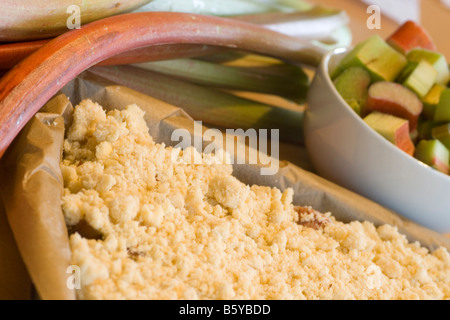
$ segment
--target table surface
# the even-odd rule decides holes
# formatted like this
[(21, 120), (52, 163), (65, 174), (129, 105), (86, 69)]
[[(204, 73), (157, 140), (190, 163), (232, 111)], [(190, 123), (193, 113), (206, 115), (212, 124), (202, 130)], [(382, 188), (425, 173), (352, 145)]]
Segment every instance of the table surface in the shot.
[[(354, 44), (376, 33), (383, 37), (386, 37), (393, 33), (400, 24), (382, 13), (390, 9), (380, 7), (382, 16), (381, 21), (381, 28), (370, 30), (367, 26), (367, 21), (372, 14), (367, 13), (368, 4), (360, 0), (309, 0), (310, 3), (321, 4), (328, 7), (345, 10), (350, 18), (350, 27), (353, 34)], [(420, 15), (418, 22), (422, 24), (433, 39), (437, 47), (438, 51), (442, 53), (446, 56), (448, 61), (450, 61), (450, 41), (448, 41), (448, 32), (443, 32), (443, 30), (450, 30), (450, 7), (446, 6), (442, 3), (446, 2), (450, 3), (448, 0), (419, 0), (418, 3)], [(401, 5), (408, 6), (417, 3), (410, 0), (384, 0), (383, 3), (395, 2), (397, 8), (400, 2)]]

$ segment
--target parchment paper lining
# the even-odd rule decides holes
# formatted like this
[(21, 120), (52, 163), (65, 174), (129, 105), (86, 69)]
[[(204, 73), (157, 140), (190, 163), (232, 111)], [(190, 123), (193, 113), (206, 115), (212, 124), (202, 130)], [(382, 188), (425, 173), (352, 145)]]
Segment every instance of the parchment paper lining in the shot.
[[(3, 176), (1, 183), (2, 196), (8, 219), (20, 252), (36, 289), (41, 299), (75, 299), (75, 291), (68, 288), (67, 283), (70, 274), (66, 272), (70, 262), (70, 251), (67, 232), (60, 206), (60, 198), (63, 186), (59, 165), (65, 128), (70, 124), (73, 106), (83, 99), (89, 98), (108, 109), (123, 109), (126, 105), (135, 103), (147, 112), (145, 118), (149, 126), (149, 132), (157, 142), (172, 145), (176, 144), (170, 138), (173, 131), (178, 128), (185, 128), (193, 134), (193, 119), (181, 109), (157, 100), (133, 90), (132, 82), (128, 87), (117, 85), (106, 79), (86, 71), (67, 85), (32, 119), (7, 151), (1, 162), (1, 168)], [(260, 175), (260, 165), (240, 164), (234, 165), (234, 175), (244, 183), (251, 184), (266, 185), (283, 189), (290, 187), (294, 189), (294, 205), (309, 205), (322, 212), (332, 212), (337, 219), (346, 222), (354, 220), (371, 220), (375, 225), (388, 224), (394, 225), (411, 241), (418, 241), (432, 251), (438, 247), (443, 246), (450, 250), (450, 239), (418, 225), (371, 201), (321, 178), (313, 173), (287, 161), (279, 161), (280, 169), (276, 175), (270, 176)], [(305, 155), (304, 150), (299, 147), (299, 156)], [(306, 159), (299, 159), (298, 163), (307, 163)]]

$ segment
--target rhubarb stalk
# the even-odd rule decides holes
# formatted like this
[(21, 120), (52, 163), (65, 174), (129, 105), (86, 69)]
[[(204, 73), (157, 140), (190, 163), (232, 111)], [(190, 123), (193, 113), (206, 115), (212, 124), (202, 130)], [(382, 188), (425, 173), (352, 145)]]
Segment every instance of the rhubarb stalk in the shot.
[[(344, 47), (351, 45), (351, 35), (346, 26), (348, 23), (348, 17), (344, 11), (325, 8), (320, 6), (314, 6), (307, 10), (288, 12), (280, 12), (230, 16), (230, 18), (259, 25), (272, 30), (292, 36), (311, 41), (318, 46), (322, 46), (327, 49), (331, 49), (337, 46)], [(49, 40), (43, 40), (41, 41), (33, 41), (19, 42), (0, 45), (0, 69), (9, 69), (29, 55), (38, 49)], [(135, 63), (147, 61), (153, 61), (154, 49), (149, 50), (137, 50), (136, 53), (127, 53), (118, 60), (111, 60), (108, 65), (127, 63)], [(189, 50), (191, 54), (180, 52), (180, 56), (175, 54), (177, 50), (168, 50), (171, 58), (188, 57), (198, 56), (203, 52), (195, 52), (199, 48), (181, 49), (181, 51)], [(157, 7), (155, 2), (151, 2), (152, 7)], [(145, 11), (146, 5), (140, 9)], [(143, 58), (148, 54), (148, 59)]]
[(251, 24), (230, 19), (192, 14), (161, 12), (144, 12), (118, 15), (93, 22), (81, 28), (65, 33), (49, 42), (14, 68), (0, 80), (0, 155), (4, 154), (9, 145), (34, 114), (62, 87), (84, 70), (106, 59), (133, 49), (164, 44), (203, 44), (226, 47), (263, 54), (286, 60), (317, 66), (325, 51), (321, 48), (312, 46), (299, 39), (282, 34)]
[(88, 71), (120, 85), (131, 87), (138, 91), (181, 108), (189, 114), (195, 120), (203, 121), (204, 124), (221, 128), (238, 129), (279, 129), (280, 139), (286, 141), (296, 143), (302, 142), (302, 127), (303, 107), (293, 108), (276, 106), (247, 99), (213, 88), (195, 84), (168, 76), (132, 66), (116, 66), (112, 67), (93, 67)]
[[(156, 46), (140, 48), (128, 51), (112, 57), (100, 62), (99, 65), (115, 65), (128, 64), (152, 61), (159, 61), (163, 56), (166, 59), (173, 59), (195, 57), (200, 57), (226, 51), (223, 47), (194, 44), (169, 44)], [(10, 69), (31, 54), (39, 49), (51, 39), (47, 39), (45, 40), (11, 43), (0, 45), (0, 69), (5, 70)]]
[(80, 24), (83, 24), (114, 15), (134, 10), (151, 1), (149, 0), (129, 0), (125, 1), (111, 0), (83, 0), (47, 0), (43, 1), (35, 0), (2, 0), (0, 3), (0, 42), (12, 42), (42, 39), (53, 37), (68, 31), (68, 20), (72, 23), (71, 18), (72, 8), (79, 9), (79, 14)]
[(312, 39), (316, 40), (327, 39), (333, 31), (348, 24), (349, 18), (345, 11), (326, 8), (319, 6), (315, 6), (310, 9), (305, 11), (299, 11), (283, 13), (270, 13), (246, 15), (240, 15), (233, 17), (235, 19), (263, 26), (266, 28), (289, 35), (305, 39)]
[(294, 77), (283, 75), (276, 75), (257, 71), (254, 69), (247, 69), (246, 67), (230, 66), (194, 59), (175, 59), (171, 60), (159, 61), (135, 64), (135, 66), (145, 69), (203, 85), (227, 89), (248, 91), (271, 94), (280, 96), (298, 103), (304, 103), (309, 82), (307, 75), (300, 72)]

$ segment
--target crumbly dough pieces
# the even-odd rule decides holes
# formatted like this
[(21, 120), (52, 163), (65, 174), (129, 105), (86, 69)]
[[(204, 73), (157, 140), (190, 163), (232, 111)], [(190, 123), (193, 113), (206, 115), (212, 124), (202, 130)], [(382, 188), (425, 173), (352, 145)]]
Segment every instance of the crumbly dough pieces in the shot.
[[(136, 104), (106, 113), (101, 106), (86, 99), (75, 108), (72, 127), (68, 130), (61, 167), (64, 179), (63, 212), (69, 229), (83, 223), (98, 233), (99, 237), (89, 237), (78, 230), (70, 235), (72, 264), (80, 267), (82, 287), (77, 292), (79, 299), (450, 299), (450, 254), (443, 247), (431, 253), (417, 243), (411, 243), (391, 225), (375, 227), (371, 222), (353, 222), (346, 224), (338, 221), (329, 213), (322, 215), (309, 208), (300, 210), (292, 204), (293, 191), (254, 185), (245, 185), (232, 176), (232, 167), (223, 161), (223, 155), (200, 154), (193, 149), (179, 150), (154, 142), (143, 118), (144, 113)], [(202, 164), (191, 164), (192, 156), (203, 157)]]

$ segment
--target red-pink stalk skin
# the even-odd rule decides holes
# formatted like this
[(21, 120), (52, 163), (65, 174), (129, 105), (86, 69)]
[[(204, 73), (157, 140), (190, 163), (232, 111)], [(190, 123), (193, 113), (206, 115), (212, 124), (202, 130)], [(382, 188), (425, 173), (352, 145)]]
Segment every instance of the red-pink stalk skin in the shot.
[[(114, 65), (138, 63), (151, 61), (164, 59), (171, 59), (195, 57), (222, 52), (225, 48), (198, 44), (168, 44), (156, 46), (140, 48), (128, 51), (112, 57), (100, 62), (99, 65)], [(13, 43), (0, 45), (0, 69), (4, 70), (8, 70), (12, 68), (52, 39), (46, 40), (32, 41)]]
[(55, 38), (17, 65), (0, 80), (0, 158), (16, 136), (37, 111), (66, 84), (86, 69), (110, 57), (132, 50), (144, 47), (165, 44), (203, 44), (228, 47), (272, 56), (282, 59), (317, 65), (321, 57), (319, 53), (301, 40), (251, 24), (230, 19), (211, 16), (169, 12), (145, 12), (119, 15), (92, 22), (79, 29), (75, 29)]

